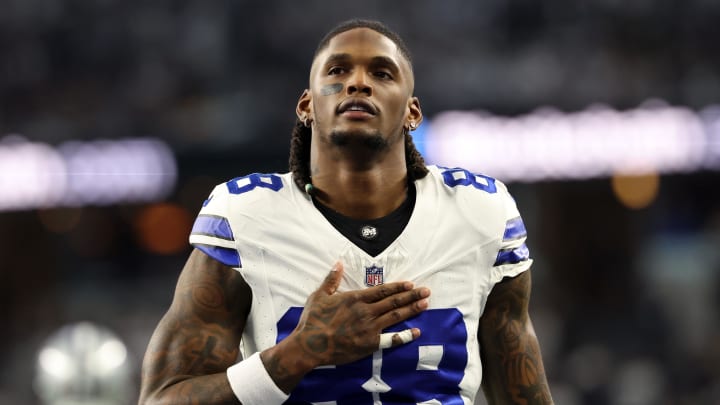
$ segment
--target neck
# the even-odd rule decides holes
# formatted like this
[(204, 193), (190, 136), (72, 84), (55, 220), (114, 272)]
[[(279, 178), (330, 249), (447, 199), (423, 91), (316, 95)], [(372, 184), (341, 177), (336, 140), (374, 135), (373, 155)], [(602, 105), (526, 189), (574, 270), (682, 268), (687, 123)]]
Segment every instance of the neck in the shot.
[(374, 219), (388, 215), (403, 203), (407, 195), (407, 172), (404, 159), (401, 159), (402, 164), (389, 167), (381, 165), (374, 166), (368, 169), (358, 170), (350, 165), (344, 164), (338, 164), (331, 166), (326, 169), (313, 167), (312, 183), (315, 189), (314, 196), (322, 204), (348, 217), (358, 219)]
[(340, 144), (330, 141), (329, 137), (313, 134), (310, 151), (310, 164), (312, 183), (315, 189), (314, 195), (319, 202), (339, 213), (351, 218), (360, 219), (373, 219), (385, 216), (400, 206), (407, 196), (407, 180), (408, 176), (405, 155), (404, 136), (392, 137), (383, 148), (368, 147), (360, 137), (349, 138), (351, 141)]

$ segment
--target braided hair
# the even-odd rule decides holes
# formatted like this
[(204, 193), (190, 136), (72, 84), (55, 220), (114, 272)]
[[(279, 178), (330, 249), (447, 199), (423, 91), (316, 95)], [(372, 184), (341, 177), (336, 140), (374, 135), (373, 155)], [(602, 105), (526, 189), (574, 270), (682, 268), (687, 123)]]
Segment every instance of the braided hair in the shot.
[[(296, 185), (307, 192), (312, 194), (312, 188), (310, 170), (310, 147), (312, 130), (297, 118), (292, 131), (289, 164), (289, 169), (293, 174), (293, 178)], [(374, 30), (393, 41), (402, 55), (407, 59), (412, 70), (411, 54), (400, 36), (378, 21), (354, 19), (341, 23), (326, 34), (320, 42), (315, 52), (314, 57), (318, 55), (329, 43), (332, 38), (341, 33), (357, 28), (366, 28)], [(408, 175), (408, 182), (425, 177), (428, 172), (423, 158), (415, 146), (408, 129), (404, 129), (405, 153)]]

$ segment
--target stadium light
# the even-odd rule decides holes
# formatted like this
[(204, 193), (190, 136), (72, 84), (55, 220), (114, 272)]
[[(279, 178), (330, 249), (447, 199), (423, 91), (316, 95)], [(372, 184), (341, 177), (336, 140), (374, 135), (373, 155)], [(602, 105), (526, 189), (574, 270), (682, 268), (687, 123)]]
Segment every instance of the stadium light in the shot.
[(21, 136), (11, 135), (0, 140), (0, 211), (61, 207), (75, 207), (87, 205), (108, 205), (117, 203), (158, 201), (167, 196), (175, 186), (177, 175), (177, 166), (170, 148), (161, 141), (150, 138), (115, 140), (102, 140), (86, 142), (76, 141), (65, 142), (56, 148), (44, 143), (29, 141)]
[(451, 111), (442, 113), (434, 117), (424, 137), (426, 159), (430, 162), (442, 165), (456, 165), (508, 181), (530, 182), (544, 180), (608, 177), (614, 174), (639, 175), (650, 173), (678, 173), (720, 168), (720, 107), (712, 106), (698, 113), (684, 107), (671, 107), (662, 102), (652, 101), (636, 109), (621, 112), (602, 105), (597, 105), (576, 113), (564, 113), (552, 108), (541, 108), (530, 114), (513, 118), (496, 116), (486, 112)]

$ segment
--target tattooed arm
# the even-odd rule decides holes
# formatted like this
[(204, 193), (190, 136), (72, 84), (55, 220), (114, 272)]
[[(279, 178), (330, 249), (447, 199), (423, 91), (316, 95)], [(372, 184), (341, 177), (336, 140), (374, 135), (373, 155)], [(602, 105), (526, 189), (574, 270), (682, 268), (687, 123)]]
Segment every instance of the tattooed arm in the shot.
[(489, 404), (547, 405), (553, 403), (547, 382), (539, 346), (528, 312), (531, 283), (530, 271), (528, 270), (513, 278), (507, 278), (495, 285), (488, 299), (481, 321), (479, 335), (483, 373), (482, 387)]
[(240, 338), (251, 303), (251, 290), (238, 272), (220, 263), (198, 250), (193, 250), (179, 278), (172, 304), (158, 325), (151, 339), (143, 362), (140, 404), (238, 404), (237, 400), (232, 391), (226, 377), (226, 369), (237, 361)]
[[(226, 369), (235, 363), (238, 353), (238, 346), (251, 304), (251, 291), (239, 273), (209, 257), (200, 251), (194, 249), (180, 277), (171, 307), (161, 321), (152, 337), (144, 358), (140, 404), (206, 405), (239, 403), (227, 380)], [(412, 283), (398, 282), (385, 284), (360, 291), (336, 292), (343, 275), (342, 265), (337, 264), (319, 288), (308, 299), (297, 327), (287, 338), (261, 353), (261, 359), (270, 377), (287, 394), (298, 384), (304, 375), (319, 365), (342, 364), (362, 358), (377, 350), (379, 342), (379, 334), (384, 328), (413, 316), (427, 308), (426, 298), (431, 293), (425, 288), (413, 288)], [(393, 346), (405, 343), (397, 335), (393, 337)], [(419, 329), (412, 329), (413, 340), (421, 335)]]

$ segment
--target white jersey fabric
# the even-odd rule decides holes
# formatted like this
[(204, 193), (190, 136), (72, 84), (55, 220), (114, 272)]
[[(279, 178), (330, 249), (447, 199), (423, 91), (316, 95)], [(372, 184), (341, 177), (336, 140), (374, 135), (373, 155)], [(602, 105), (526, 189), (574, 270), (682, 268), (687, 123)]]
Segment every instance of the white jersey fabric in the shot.
[(407, 280), (431, 289), (428, 311), (385, 330), (398, 331), (413, 327), (421, 328), (422, 335), (418, 340), (398, 347), (378, 351), (371, 356), (346, 365), (318, 368), (307, 375), (285, 403), (294, 404), (473, 404), (482, 376), (479, 344), (477, 338), (479, 321), (489, 294), (494, 285), (505, 277), (512, 277), (528, 269), (532, 261), (525, 243), (526, 233), (514, 200), (500, 181), (462, 169), (429, 166), (429, 175), (415, 182), (417, 197), (411, 218), (401, 235), (376, 257), (370, 256), (338, 232), (315, 207), (310, 198), (295, 185), (290, 174), (250, 174), (217, 186), (203, 205), (190, 236), (190, 244), (240, 272), (252, 290), (252, 306), (242, 340), (242, 350), (245, 356), (272, 346), (287, 336), (296, 326), (306, 299), (320, 285), (334, 263), (339, 259), (344, 265), (344, 277), (338, 291), (361, 289), (380, 283)]

